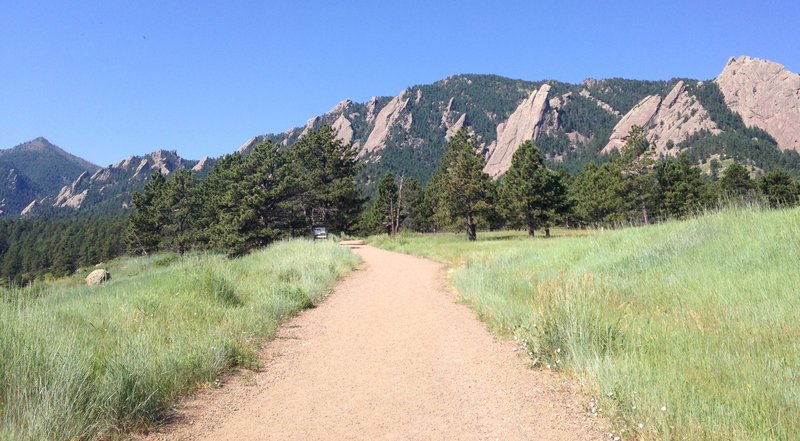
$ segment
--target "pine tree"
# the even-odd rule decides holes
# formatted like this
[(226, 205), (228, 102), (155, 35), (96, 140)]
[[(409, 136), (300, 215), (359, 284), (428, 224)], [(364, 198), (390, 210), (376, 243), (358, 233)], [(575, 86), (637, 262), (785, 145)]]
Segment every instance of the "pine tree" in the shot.
[(759, 181), (758, 185), (771, 207), (790, 206), (796, 205), (800, 196), (800, 186), (788, 173), (781, 169), (774, 169), (763, 176)]
[(665, 216), (679, 218), (684, 217), (709, 205), (711, 201), (708, 183), (702, 176), (701, 171), (693, 165), (686, 154), (682, 154), (677, 158), (667, 158), (659, 164), (656, 171), (657, 187), (655, 193), (656, 204)]
[(568, 210), (567, 189), (563, 182), (561, 175), (547, 168), (544, 164), (542, 154), (532, 141), (526, 141), (519, 146), (513, 156), (511, 166), (503, 177), (500, 192), (502, 204), (508, 213), (507, 217), (511, 220), (526, 227), (529, 235), (534, 236), (536, 227), (544, 227), (548, 238), (550, 228), (555, 220)]
[(358, 151), (352, 144), (345, 144), (337, 138), (334, 130), (327, 124), (304, 134), (290, 150), (293, 162), (300, 167), (299, 171), (301, 192), (296, 199), (304, 218), (306, 228), (310, 231), (315, 224), (325, 224), (333, 231), (350, 231), (355, 225), (364, 202), (357, 187), (355, 178), (362, 166), (357, 157)]
[(199, 214), (195, 222), (195, 239), (198, 247), (208, 249), (224, 249), (227, 244), (235, 243), (238, 233), (227, 228), (233, 221), (241, 201), (237, 199), (232, 187), (238, 184), (237, 171), (244, 159), (239, 153), (225, 155), (219, 159), (207, 176), (200, 184), (197, 201)]
[(377, 209), (382, 213), (382, 219), (381, 223), (389, 235), (393, 235), (397, 233), (399, 229), (399, 220), (401, 209), (401, 203), (399, 189), (394, 173), (386, 172), (378, 183)]
[(164, 218), (164, 224), (162, 230), (164, 248), (171, 248), (181, 255), (193, 245), (196, 239), (195, 223), (199, 216), (198, 184), (193, 174), (189, 170), (184, 169), (174, 172), (166, 182), (162, 199)]
[(404, 183), (402, 195), (402, 204), (404, 208), (405, 215), (402, 222), (404, 227), (414, 231), (425, 231), (427, 222), (424, 205), (424, 189), (418, 180), (409, 177)]
[(755, 189), (755, 184), (746, 168), (738, 163), (734, 162), (726, 167), (723, 172), (722, 176), (719, 180), (720, 189), (724, 195), (731, 197), (741, 197), (746, 195)]
[(465, 229), (469, 240), (473, 241), (477, 239), (477, 224), (478, 216), (490, 209), (489, 199), (491, 195), (491, 178), (483, 171), (484, 159), (478, 152), (478, 147), (474, 138), (469, 133), (466, 128), (461, 128), (449, 142), (438, 169), (429, 185), (429, 197), (433, 202), (435, 222), (444, 225), (453, 225), (460, 221)]
[(163, 200), (166, 186), (166, 182), (161, 172), (157, 170), (150, 176), (141, 194), (137, 192), (132, 195), (132, 200), (135, 210), (130, 216), (126, 236), (127, 243), (132, 252), (144, 254), (157, 250), (162, 242), (162, 227), (165, 223), (165, 216), (163, 212)]
[(649, 223), (650, 212), (652, 204), (655, 181), (654, 167), (655, 163), (655, 144), (647, 140), (644, 128), (637, 126), (632, 126), (625, 144), (621, 150), (621, 155), (614, 161), (622, 175), (623, 188), (620, 197), (625, 201), (629, 201), (631, 217), (636, 217), (634, 213), (641, 212), (641, 219), (645, 224)]
[(627, 214), (627, 209), (624, 202), (619, 196), (622, 192), (622, 176), (614, 163), (607, 163), (600, 167), (593, 163), (589, 163), (584, 168), (574, 179), (569, 188), (570, 197), (573, 207), (573, 213), (582, 224), (598, 226), (602, 224), (608, 224), (623, 220)]
[(222, 205), (227, 209), (221, 213), (220, 226), (228, 232), (220, 238), (221, 245), (231, 254), (238, 255), (255, 248), (265, 246), (277, 239), (289, 235), (292, 220), (297, 217), (295, 200), (300, 191), (298, 168), (290, 164), (287, 153), (279, 151), (278, 146), (270, 142), (265, 142), (253, 148), (249, 155), (242, 160), (235, 163), (231, 173), (232, 183), (221, 198)]

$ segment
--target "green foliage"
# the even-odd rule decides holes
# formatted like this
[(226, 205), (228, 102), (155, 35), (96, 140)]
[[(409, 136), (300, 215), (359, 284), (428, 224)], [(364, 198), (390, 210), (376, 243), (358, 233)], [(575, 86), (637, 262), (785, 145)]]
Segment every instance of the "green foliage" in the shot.
[(39, 280), (70, 275), (80, 267), (92, 266), (124, 253), (126, 248), (123, 239), (123, 234), (127, 222), (125, 218), (105, 218), (82, 217), (70, 219), (58, 220), (34, 219), (16, 219), (0, 220), (0, 286), (23, 286)]
[(573, 214), (575, 222), (579, 225), (589, 225), (596, 226), (615, 223), (624, 220), (625, 202), (619, 195), (622, 191), (622, 179), (615, 164), (607, 163), (600, 167), (591, 162), (576, 176), (569, 187), (570, 196), (573, 206)]
[(317, 129), (308, 130), (289, 151), (291, 162), (299, 167), (299, 188), (301, 192), (298, 197), (298, 203), (305, 219), (306, 227), (310, 230), (313, 225), (323, 224), (335, 231), (349, 232), (353, 229), (364, 202), (361, 197), (354, 178), (362, 167), (357, 157), (358, 151), (350, 144), (345, 144), (335, 137), (335, 133), (330, 126), (325, 125)]
[(216, 216), (216, 222), (211, 222), (218, 234), (213, 243), (231, 254), (241, 254), (249, 250), (264, 246), (286, 235), (300, 214), (294, 200), (302, 191), (298, 170), (291, 162), (288, 152), (281, 152), (275, 144), (266, 142), (254, 147), (249, 155), (233, 163), (233, 168), (226, 173), (228, 181), (219, 197), (220, 205), (211, 211), (212, 216)]
[(749, 171), (745, 167), (738, 163), (734, 162), (724, 169), (722, 177), (718, 180), (722, 193), (732, 197), (738, 197), (745, 196), (756, 188), (755, 182), (751, 179)]
[(145, 255), (158, 249), (161, 245), (163, 238), (162, 227), (167, 221), (165, 210), (169, 208), (165, 201), (166, 181), (159, 169), (150, 176), (141, 193), (133, 193), (132, 202), (135, 208), (129, 219), (129, 224), (126, 235), (127, 247), (134, 253)]
[[(646, 139), (644, 130), (638, 126), (633, 126), (629, 132), (628, 137), (619, 157), (612, 160), (618, 167), (622, 176), (622, 185), (620, 198), (628, 204), (628, 218), (647, 224), (653, 207), (653, 199), (656, 185), (654, 169), (655, 165), (655, 145)], [(633, 214), (634, 213), (641, 213), (641, 218)]]
[(774, 169), (762, 177), (758, 183), (758, 187), (764, 195), (771, 207), (793, 206), (797, 204), (800, 197), (800, 183), (792, 178), (789, 174), (780, 169)]
[(435, 224), (445, 227), (450, 227), (463, 222), (461, 226), (466, 230), (469, 240), (475, 240), (479, 215), (487, 213), (491, 207), (490, 201), (493, 183), (488, 175), (483, 172), (484, 158), (477, 153), (478, 147), (474, 138), (469, 133), (466, 128), (462, 128), (452, 138), (437, 170), (426, 191), (433, 208)]
[(153, 175), (141, 193), (134, 193), (133, 200), (136, 209), (131, 216), (128, 238), (132, 250), (143, 253), (171, 249), (181, 254), (190, 249), (220, 249), (231, 255), (240, 255), (281, 238), (307, 234), (314, 224), (323, 224), (333, 231), (349, 232), (357, 222), (362, 202), (355, 180), (359, 167), (354, 148), (338, 141), (329, 125), (305, 133), (290, 149), (282, 149), (268, 140), (253, 147), (246, 156), (238, 153), (221, 157), (205, 179), (201, 180), (192, 172), (179, 170), (166, 179), (158, 172)]
[(210, 254), (124, 258), (107, 264), (115, 278), (96, 288), (61, 282), (4, 292), (0, 304), (0, 440), (37, 440), (124, 439), (125, 432), (146, 428), (169, 417), (171, 406), (184, 395), (205, 384), (213, 384), (227, 370), (238, 367), (258, 368), (257, 354), (264, 340), (271, 337), (281, 321), (324, 297), (333, 283), (358, 263), (358, 256), (332, 242), (286, 241), (236, 260)]
[(703, 178), (699, 169), (692, 164), (687, 155), (683, 154), (676, 158), (668, 158), (659, 163), (656, 170), (656, 176), (657, 184), (654, 196), (656, 200), (655, 204), (661, 213), (662, 217), (681, 218), (699, 212), (712, 204), (712, 195), (707, 180)]
[(675, 85), (678, 81), (676, 78), (669, 81), (646, 81), (617, 78), (586, 82), (587, 88), (594, 97), (610, 105), (613, 109), (618, 111), (623, 115), (630, 111), (635, 105), (648, 95), (658, 95), (665, 96)]
[(548, 237), (550, 228), (569, 208), (567, 197), (567, 189), (561, 175), (547, 168), (544, 164), (542, 154), (532, 141), (525, 141), (514, 153), (511, 166), (504, 176), (499, 190), (501, 202), (507, 213), (507, 219), (514, 225), (524, 225), (531, 236), (537, 227), (544, 228)]

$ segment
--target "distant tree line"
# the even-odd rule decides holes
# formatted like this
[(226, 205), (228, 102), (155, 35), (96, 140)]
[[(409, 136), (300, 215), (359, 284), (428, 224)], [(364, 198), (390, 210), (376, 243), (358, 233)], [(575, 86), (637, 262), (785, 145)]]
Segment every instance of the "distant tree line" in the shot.
[[(531, 141), (524, 142), (513, 155), (511, 168), (495, 182), (482, 170), (484, 161), (476, 140), (465, 128), (459, 131), (448, 144), (439, 167), (424, 190), (414, 181), (388, 173), (379, 181), (378, 190), (362, 216), (362, 234), (384, 233), (395, 234), (401, 230), (423, 231), (464, 230), (470, 240), (475, 240), (477, 229), (524, 228), (532, 235), (540, 229), (548, 236), (551, 226), (592, 227), (646, 224), (671, 219), (680, 219), (710, 208), (741, 201), (763, 203), (773, 207), (796, 206), (800, 200), (800, 183), (779, 167), (754, 180), (747, 168), (733, 161), (719, 174), (710, 163), (711, 173), (705, 173), (685, 154), (674, 157), (658, 158), (642, 127), (633, 127), (621, 151), (604, 164), (588, 163), (574, 176), (547, 168), (540, 149)], [(400, 193), (400, 186), (408, 189)]]
[(0, 285), (5, 287), (26, 285), (35, 280), (48, 277), (59, 277), (71, 274), (78, 268), (97, 264), (124, 253), (126, 248), (122, 235), (128, 220), (121, 217), (81, 217), (69, 219), (18, 219), (0, 220)]
[(539, 148), (529, 140), (515, 151), (510, 169), (496, 181), (482, 171), (485, 160), (474, 133), (464, 128), (451, 138), (427, 187), (405, 174), (385, 173), (376, 183), (371, 200), (365, 201), (355, 179), (362, 167), (354, 146), (340, 142), (331, 126), (323, 126), (302, 135), (294, 145), (286, 147), (268, 141), (254, 147), (248, 154), (233, 153), (222, 157), (204, 178), (184, 169), (165, 176), (158, 171), (149, 178), (143, 190), (132, 195), (134, 210), (129, 217), (84, 217), (68, 219), (21, 219), (0, 221), (0, 282), (3, 286), (27, 284), (35, 279), (68, 275), (80, 267), (91, 266), (124, 253), (145, 254), (169, 249), (181, 254), (191, 250), (221, 250), (234, 257), (283, 238), (309, 235), (313, 226), (324, 225), (334, 232), (369, 234), (380, 233), (462, 231), (473, 241), (480, 229), (523, 228), (533, 235), (539, 230), (547, 236), (554, 225), (577, 228), (642, 224), (681, 218), (734, 201), (756, 201), (774, 207), (795, 206), (800, 198), (799, 182), (778, 167), (754, 180), (746, 167), (731, 160), (711, 159), (707, 174), (688, 156), (659, 158), (641, 127), (633, 127), (622, 150), (601, 165), (590, 162), (574, 175), (548, 167)]

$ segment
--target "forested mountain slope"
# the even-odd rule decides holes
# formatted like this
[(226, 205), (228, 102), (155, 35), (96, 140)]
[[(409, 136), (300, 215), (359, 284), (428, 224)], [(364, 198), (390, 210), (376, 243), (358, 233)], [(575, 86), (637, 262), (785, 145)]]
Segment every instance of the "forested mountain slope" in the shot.
[(11, 214), (18, 214), (34, 200), (59, 191), (62, 186), (72, 181), (83, 172), (94, 173), (99, 167), (87, 161), (70, 154), (52, 144), (46, 139), (40, 137), (12, 148), (0, 151), (0, 216)]
[[(486, 171), (495, 177), (504, 173), (517, 146), (527, 140), (534, 140), (545, 153), (550, 163), (573, 172), (588, 162), (599, 161), (622, 146), (632, 125), (643, 126), (663, 156), (686, 152), (697, 162), (730, 157), (760, 171), (782, 166), (796, 176), (800, 171), (800, 157), (797, 153), (800, 136), (800, 77), (776, 63), (745, 57), (731, 59), (717, 80), (709, 81), (676, 78), (668, 81), (649, 81), (622, 79), (587, 80), (577, 85), (550, 80), (534, 82), (510, 79), (492, 75), (456, 75), (429, 85), (411, 86), (394, 97), (375, 97), (363, 104), (346, 99), (324, 114), (310, 119), (306, 125), (280, 133), (253, 137), (239, 150), (244, 152), (260, 141), (267, 139), (289, 146), (308, 130), (328, 123), (337, 129), (341, 141), (354, 143), (360, 150), (360, 156), (367, 164), (363, 178), (368, 184), (388, 170), (427, 182), (435, 169), (447, 141), (460, 127), (466, 127), (477, 136), (487, 160)], [(760, 119), (753, 115), (770, 103), (768, 116)]]

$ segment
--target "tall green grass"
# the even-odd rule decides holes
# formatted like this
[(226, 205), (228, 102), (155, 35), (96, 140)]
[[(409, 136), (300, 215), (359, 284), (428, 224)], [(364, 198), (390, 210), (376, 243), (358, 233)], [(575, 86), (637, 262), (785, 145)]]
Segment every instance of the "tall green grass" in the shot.
[(257, 368), (257, 352), (264, 339), (270, 337), (282, 320), (323, 297), (335, 280), (357, 265), (358, 257), (332, 242), (292, 241), (278, 244), (234, 261), (217, 255), (195, 255), (180, 259), (173, 256), (127, 259), (112, 264), (112, 281), (97, 287), (80, 286), (77, 278), (61, 280), (54, 284), (4, 292), (0, 310), (0, 440), (64, 440), (114, 436), (146, 426), (166, 416), (176, 399), (204, 382), (214, 382), (223, 371), (238, 366)]
[(682, 222), (596, 233), (588, 236), (532, 240), (519, 239), (479, 242), (473, 250), (459, 237), (409, 237), (394, 241), (379, 238), (377, 245), (413, 253), (447, 257), (448, 262), (465, 261), (452, 279), (464, 301), (494, 328), (522, 341), (536, 365), (573, 372), (600, 401), (593, 409), (612, 418), (616, 431), (624, 439), (791, 440), (800, 438), (800, 209), (767, 211), (740, 207)]

